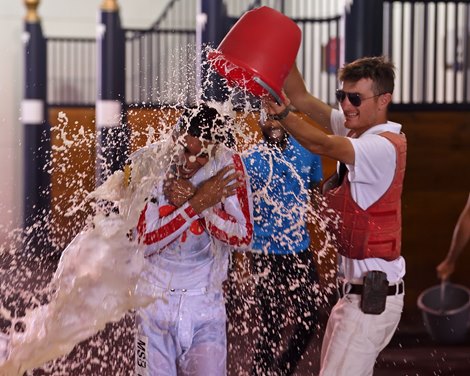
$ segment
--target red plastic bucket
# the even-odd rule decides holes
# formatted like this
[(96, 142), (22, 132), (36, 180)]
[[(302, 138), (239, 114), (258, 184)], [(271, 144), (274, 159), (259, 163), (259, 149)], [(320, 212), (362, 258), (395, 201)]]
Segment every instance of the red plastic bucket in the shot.
[(295, 60), (301, 41), (301, 30), (290, 18), (271, 8), (264, 6), (247, 12), (237, 21), (222, 41), (216, 50), (209, 52), (208, 59), (216, 71), (221, 75), (226, 78), (230, 86), (240, 86), (256, 96), (272, 95), (276, 101), (281, 102), (283, 84)]

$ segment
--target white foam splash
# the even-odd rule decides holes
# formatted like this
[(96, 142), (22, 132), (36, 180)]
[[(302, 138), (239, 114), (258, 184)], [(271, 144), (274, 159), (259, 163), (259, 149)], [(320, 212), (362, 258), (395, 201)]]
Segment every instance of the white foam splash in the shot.
[(0, 375), (6, 376), (22, 375), (25, 371), (39, 366), (48, 361), (70, 352), (76, 344), (90, 337), (105, 327), (106, 323), (117, 321), (123, 317), (130, 309), (147, 305), (155, 299), (151, 287), (146, 285), (146, 281), (140, 278), (144, 263), (143, 250), (136, 241), (129, 238), (130, 231), (135, 225), (148, 195), (155, 183), (156, 171), (166, 167), (165, 148), (160, 144), (155, 144), (140, 151), (134, 156), (131, 182), (127, 186), (124, 181), (126, 175), (119, 170), (89, 196), (94, 199), (111, 201), (120, 211), (107, 214), (100, 213), (94, 216), (92, 223), (87, 228), (77, 235), (63, 252), (50, 286), (54, 293), (49, 303), (29, 311), (22, 319), (24, 331), (20, 332), (13, 331), (9, 339), (1, 337), (0, 342), (0, 357), (3, 352), (7, 357), (6, 362), (0, 365)]

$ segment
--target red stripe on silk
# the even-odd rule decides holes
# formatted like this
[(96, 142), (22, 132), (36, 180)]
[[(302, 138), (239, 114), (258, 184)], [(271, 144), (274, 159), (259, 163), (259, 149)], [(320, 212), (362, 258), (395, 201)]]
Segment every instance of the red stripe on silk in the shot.
[[(246, 183), (237, 188), (237, 196), (246, 224), (247, 235), (242, 238), (237, 237), (236, 235), (230, 236), (224, 231), (211, 224), (209, 226), (209, 230), (219, 239), (233, 246), (248, 245), (251, 241), (253, 230), (253, 225), (250, 220), (250, 211)], [(246, 177), (244, 170), (243, 163), (239, 155), (235, 154), (232, 158), (236, 171), (240, 171), (243, 177)], [(218, 209), (214, 212), (223, 219), (235, 222), (235, 218), (224, 211)]]

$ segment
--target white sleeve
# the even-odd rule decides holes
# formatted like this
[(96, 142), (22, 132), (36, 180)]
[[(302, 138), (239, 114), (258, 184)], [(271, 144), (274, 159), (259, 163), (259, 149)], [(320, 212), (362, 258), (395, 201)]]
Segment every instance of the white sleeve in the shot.
[(152, 249), (160, 250), (180, 237), (190, 226), (199, 217), (191, 206), (188, 201), (179, 208), (169, 205), (161, 205), (149, 202), (144, 209), (141, 214), (137, 228), (140, 239), (143, 244), (154, 247)]
[(223, 205), (217, 205), (207, 210), (202, 213), (206, 222), (207, 227), (212, 236), (225, 243), (239, 249), (247, 248), (251, 243), (253, 232), (252, 201), (251, 190), (245, 167), (242, 160), (238, 154), (232, 156), (232, 160), (236, 170), (242, 173), (242, 179), (245, 183), (238, 188), (236, 194), (226, 199)]
[(330, 123), (333, 134), (341, 136), (345, 136), (348, 134), (349, 130), (344, 125), (345, 121), (344, 114), (343, 112), (337, 109), (333, 109), (331, 113)]

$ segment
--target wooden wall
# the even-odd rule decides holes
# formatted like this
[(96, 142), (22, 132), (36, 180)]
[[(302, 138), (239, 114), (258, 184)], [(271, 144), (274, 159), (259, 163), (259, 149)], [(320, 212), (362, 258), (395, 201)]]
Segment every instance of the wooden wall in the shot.
[[(404, 112), (390, 114), (390, 119), (403, 124), (403, 129), (407, 136), (408, 144), (407, 169), (405, 178), (403, 198), (403, 243), (402, 250), (407, 262), (406, 289), (406, 304), (403, 319), (404, 324), (422, 324), (421, 315), (416, 305), (417, 298), (422, 291), (440, 282), (437, 278), (435, 268), (447, 253), (456, 221), (467, 200), (470, 189), (470, 119), (469, 112)], [(467, 251), (461, 256), (457, 270), (450, 281), (470, 287), (470, 247), (467, 246)]]
[(70, 210), (82, 202), (86, 192), (91, 192), (95, 187), (95, 112), (94, 108), (49, 108), (49, 123), (51, 127), (52, 160), (51, 173), (51, 191), (52, 201), (51, 208), (52, 222), (51, 235), (59, 251), (70, 241), (83, 226), (86, 217), (91, 213), (88, 207), (66, 215)]
[[(444, 257), (448, 249), (455, 223), (466, 201), (470, 187), (470, 115), (464, 112), (395, 112), (390, 114), (390, 119), (401, 123), (408, 139), (408, 150), (407, 169), (403, 197), (403, 254), (407, 260), (406, 291), (406, 304), (402, 324), (422, 328), (421, 316), (416, 304), (417, 297), (423, 290), (439, 282), (436, 276), (435, 267)], [(70, 158), (70, 165), (63, 168), (54, 169), (52, 193), (65, 205), (67, 196), (71, 196), (78, 186), (73, 184), (85, 184), (88, 190), (94, 187), (94, 145), (87, 143), (78, 143), (65, 155), (55, 151), (57, 162), (64, 158)], [(163, 124), (174, 123), (179, 114), (178, 110), (165, 111), (157, 109), (133, 109), (127, 114), (128, 123), (132, 131), (132, 151), (147, 143), (149, 132), (158, 136), (158, 130)], [(68, 117), (67, 130), (70, 139), (74, 132), (94, 132), (94, 109), (70, 109), (60, 109)], [(459, 261), (459, 267), (451, 281), (470, 287), (470, 276), (468, 272), (470, 263), (470, 250), (467, 246), (467, 252), (462, 255)], [(59, 111), (52, 109), (50, 113), (51, 125), (56, 126), (53, 135), (53, 144), (60, 145), (64, 142), (59, 131), (64, 126), (57, 120)], [(77, 228), (77, 220), (73, 216), (60, 219), (61, 228)], [(323, 159), (324, 175), (328, 176), (335, 168), (334, 161)], [(248, 117), (247, 121), (251, 132), (257, 132), (257, 117)], [(318, 266), (321, 272), (330, 268), (326, 262)], [(331, 282), (331, 277), (323, 277), (323, 283)], [(83, 179), (73, 179), (78, 174), (83, 174)], [(55, 210), (55, 215), (61, 217), (61, 213)], [(334, 261), (334, 254), (328, 256)]]

